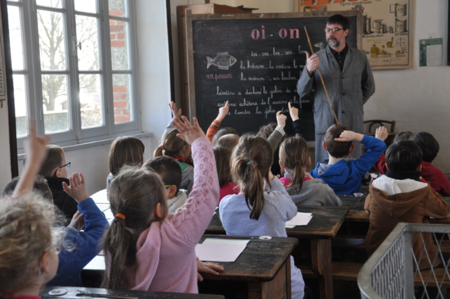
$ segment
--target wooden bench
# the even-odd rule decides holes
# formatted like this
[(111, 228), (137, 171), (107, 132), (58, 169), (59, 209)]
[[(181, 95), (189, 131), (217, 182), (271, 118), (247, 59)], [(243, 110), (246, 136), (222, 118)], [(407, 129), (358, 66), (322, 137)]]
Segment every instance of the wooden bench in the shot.
[[(347, 281), (356, 281), (359, 273), (363, 265), (358, 263), (340, 262), (332, 262), (332, 276), (334, 280)], [(433, 287), (437, 287), (433, 276), (430, 269), (421, 271), (423, 280), (426, 282), (428, 279), (428, 286)], [(440, 284), (445, 276), (445, 268), (435, 268), (434, 271), (437, 279)], [(300, 266), (300, 268), (304, 277), (316, 277), (311, 268)], [(450, 288), (450, 278), (446, 277), (441, 287), (442, 288)], [(423, 285), (419, 275), (416, 276), (413, 283), (417, 286), (421, 286)]]

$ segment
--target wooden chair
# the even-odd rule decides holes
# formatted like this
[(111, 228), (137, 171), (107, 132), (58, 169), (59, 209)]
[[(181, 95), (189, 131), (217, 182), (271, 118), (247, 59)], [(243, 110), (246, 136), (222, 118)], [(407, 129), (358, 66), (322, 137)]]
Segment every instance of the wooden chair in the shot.
[[(376, 128), (377, 128), (380, 126), (385, 126), (386, 128), (386, 124), (388, 124), (390, 125), (390, 129), (389, 131), (390, 133), (394, 133), (395, 131), (395, 127), (396, 121), (380, 120), (368, 120), (364, 121), (364, 126), (366, 126), (366, 124), (368, 124), (368, 128), (367, 132), (373, 133), (375, 133)], [(375, 125), (379, 125), (374, 127), (374, 131), (372, 132), (372, 127)], [(387, 128), (389, 129), (388, 126)]]

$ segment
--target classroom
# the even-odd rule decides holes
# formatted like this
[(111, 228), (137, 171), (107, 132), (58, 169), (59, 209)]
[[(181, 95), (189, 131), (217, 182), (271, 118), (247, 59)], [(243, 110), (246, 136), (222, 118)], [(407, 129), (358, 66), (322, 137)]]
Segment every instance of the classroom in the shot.
[[(440, 0), (415, 0), (414, 35), (413, 64), (411, 68), (391, 70), (373, 70), (376, 89), (375, 93), (364, 106), (364, 119), (373, 119), (396, 120), (396, 132), (409, 131), (415, 132), (422, 131), (430, 132), (439, 141), (440, 153), (432, 163), (446, 174), (450, 174), (450, 140), (448, 136), (450, 125), (445, 119), (450, 113), (450, 105), (449, 101), (450, 87), (448, 80), (450, 73), (448, 57), (449, 16), (449, 2)], [(180, 5), (204, 4), (205, 0), (128, 0), (134, 2), (133, 16), (135, 21), (134, 44), (136, 89), (135, 95), (138, 99), (137, 116), (139, 128), (132, 130), (145, 145), (145, 160), (150, 159), (165, 129), (171, 118), (169, 104), (172, 100), (181, 106), (181, 91), (179, 73), (179, 51), (177, 27), (176, 7)], [(71, 162), (70, 173), (81, 172), (89, 176), (85, 186), (89, 195), (105, 188), (108, 174), (108, 156), (111, 143), (117, 135), (105, 133), (106, 137), (86, 138), (84, 143), (73, 143), (63, 147), (67, 161)], [(0, 145), (0, 164), (5, 166), (0, 175), (0, 186), (5, 186), (12, 178), (12, 169), (18, 169), (19, 175), (23, 169), (23, 149), (21, 144), (17, 144), (18, 152), (17, 166), (11, 164), (11, 144), (15, 139), (10, 137), (8, 102), (4, 101), (0, 110), (0, 137), (3, 141)], [(294, 13), (298, 0), (212, 0), (206, 2), (211, 3), (252, 8), (254, 14), (277, 13)], [(419, 39), (443, 38), (443, 62), (441, 66), (419, 67)], [(214, 116), (205, 122), (212, 122)]]

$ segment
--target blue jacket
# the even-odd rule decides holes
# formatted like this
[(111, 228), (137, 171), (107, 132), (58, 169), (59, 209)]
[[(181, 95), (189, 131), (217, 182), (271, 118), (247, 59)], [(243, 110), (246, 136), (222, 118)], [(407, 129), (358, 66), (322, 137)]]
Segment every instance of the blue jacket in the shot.
[(56, 275), (48, 284), (55, 286), (82, 286), (81, 271), (101, 250), (100, 242), (104, 232), (108, 225), (107, 219), (90, 197), (78, 204), (78, 210), (84, 215), (85, 223), (84, 231), (78, 231), (74, 228), (66, 227), (61, 228), (66, 233), (61, 250), (59, 254), (59, 264)]
[(353, 159), (344, 159), (330, 166), (322, 172), (325, 165), (326, 161), (317, 163), (316, 167), (310, 174), (315, 178), (320, 178), (334, 190), (336, 194), (352, 194), (355, 192), (359, 192), (363, 175), (371, 169), (381, 155), (386, 149), (386, 145), (383, 141), (371, 136), (364, 135), (364, 136), (361, 142), (367, 150), (361, 157), (355, 160)]

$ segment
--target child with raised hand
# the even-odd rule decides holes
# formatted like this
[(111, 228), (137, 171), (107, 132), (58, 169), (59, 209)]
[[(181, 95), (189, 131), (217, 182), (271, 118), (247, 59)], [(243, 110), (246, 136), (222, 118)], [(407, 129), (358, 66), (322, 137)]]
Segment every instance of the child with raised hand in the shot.
[(305, 170), (311, 165), (311, 161), (307, 144), (303, 137), (290, 137), (283, 142), (280, 147), (280, 158), (279, 163), (281, 168), (285, 170), (284, 178), (283, 176), (280, 180), (286, 188), (292, 199), (297, 206), (308, 205), (316, 205), (325, 206), (329, 205), (334, 206), (338, 206), (342, 205), (341, 200), (336, 195), (332, 189), (320, 179), (315, 179)]
[(197, 170), (194, 178), (195, 186), (184, 206), (173, 214), (167, 215), (166, 195), (162, 181), (157, 174), (144, 168), (136, 169), (125, 169), (111, 182), (110, 191), (111, 210), (116, 217), (104, 237), (105, 260), (107, 267), (103, 287), (114, 289), (125, 289), (190, 293), (198, 293), (195, 247), (209, 223), (219, 200), (219, 189), (214, 158), (211, 143), (200, 128), (196, 119), (192, 126), (183, 115), (183, 122), (178, 118), (174, 118), (174, 124), (179, 132), (178, 137), (192, 145), (192, 153)]
[(49, 137), (41, 138), (35, 135), (34, 127), (30, 124), (30, 133), (25, 145), (25, 151), (28, 157), (24, 168), (24, 172), (16, 186), (11, 198), (0, 200), (0, 298), (39, 298), (39, 289), (55, 275), (58, 265), (58, 256), (54, 244), (56, 232), (52, 227), (53, 212), (52, 204), (41, 199), (31, 192), (39, 169), (46, 155), (46, 145)]
[[(292, 219), (297, 213), (297, 208), (281, 183), (270, 171), (273, 160), (273, 153), (271, 144), (264, 138), (244, 134), (232, 155), (232, 167), (231, 171), (235, 182), (239, 185), (240, 191), (239, 195), (229, 195), (223, 198), (219, 205), (220, 218), (227, 235), (261, 236), (265, 235), (277, 237), (287, 237), (285, 225), (286, 221)], [(304, 298), (304, 282), (301, 272), (295, 265), (291, 256), (291, 272), (292, 298)]]
[(224, 197), (228, 195), (235, 194), (239, 194), (239, 186), (234, 182), (232, 177), (231, 170), (230, 160), (232, 152), (228, 148), (222, 147), (215, 147), (213, 148), (215, 158), (219, 181), (220, 191), (220, 197), (219, 202)]

